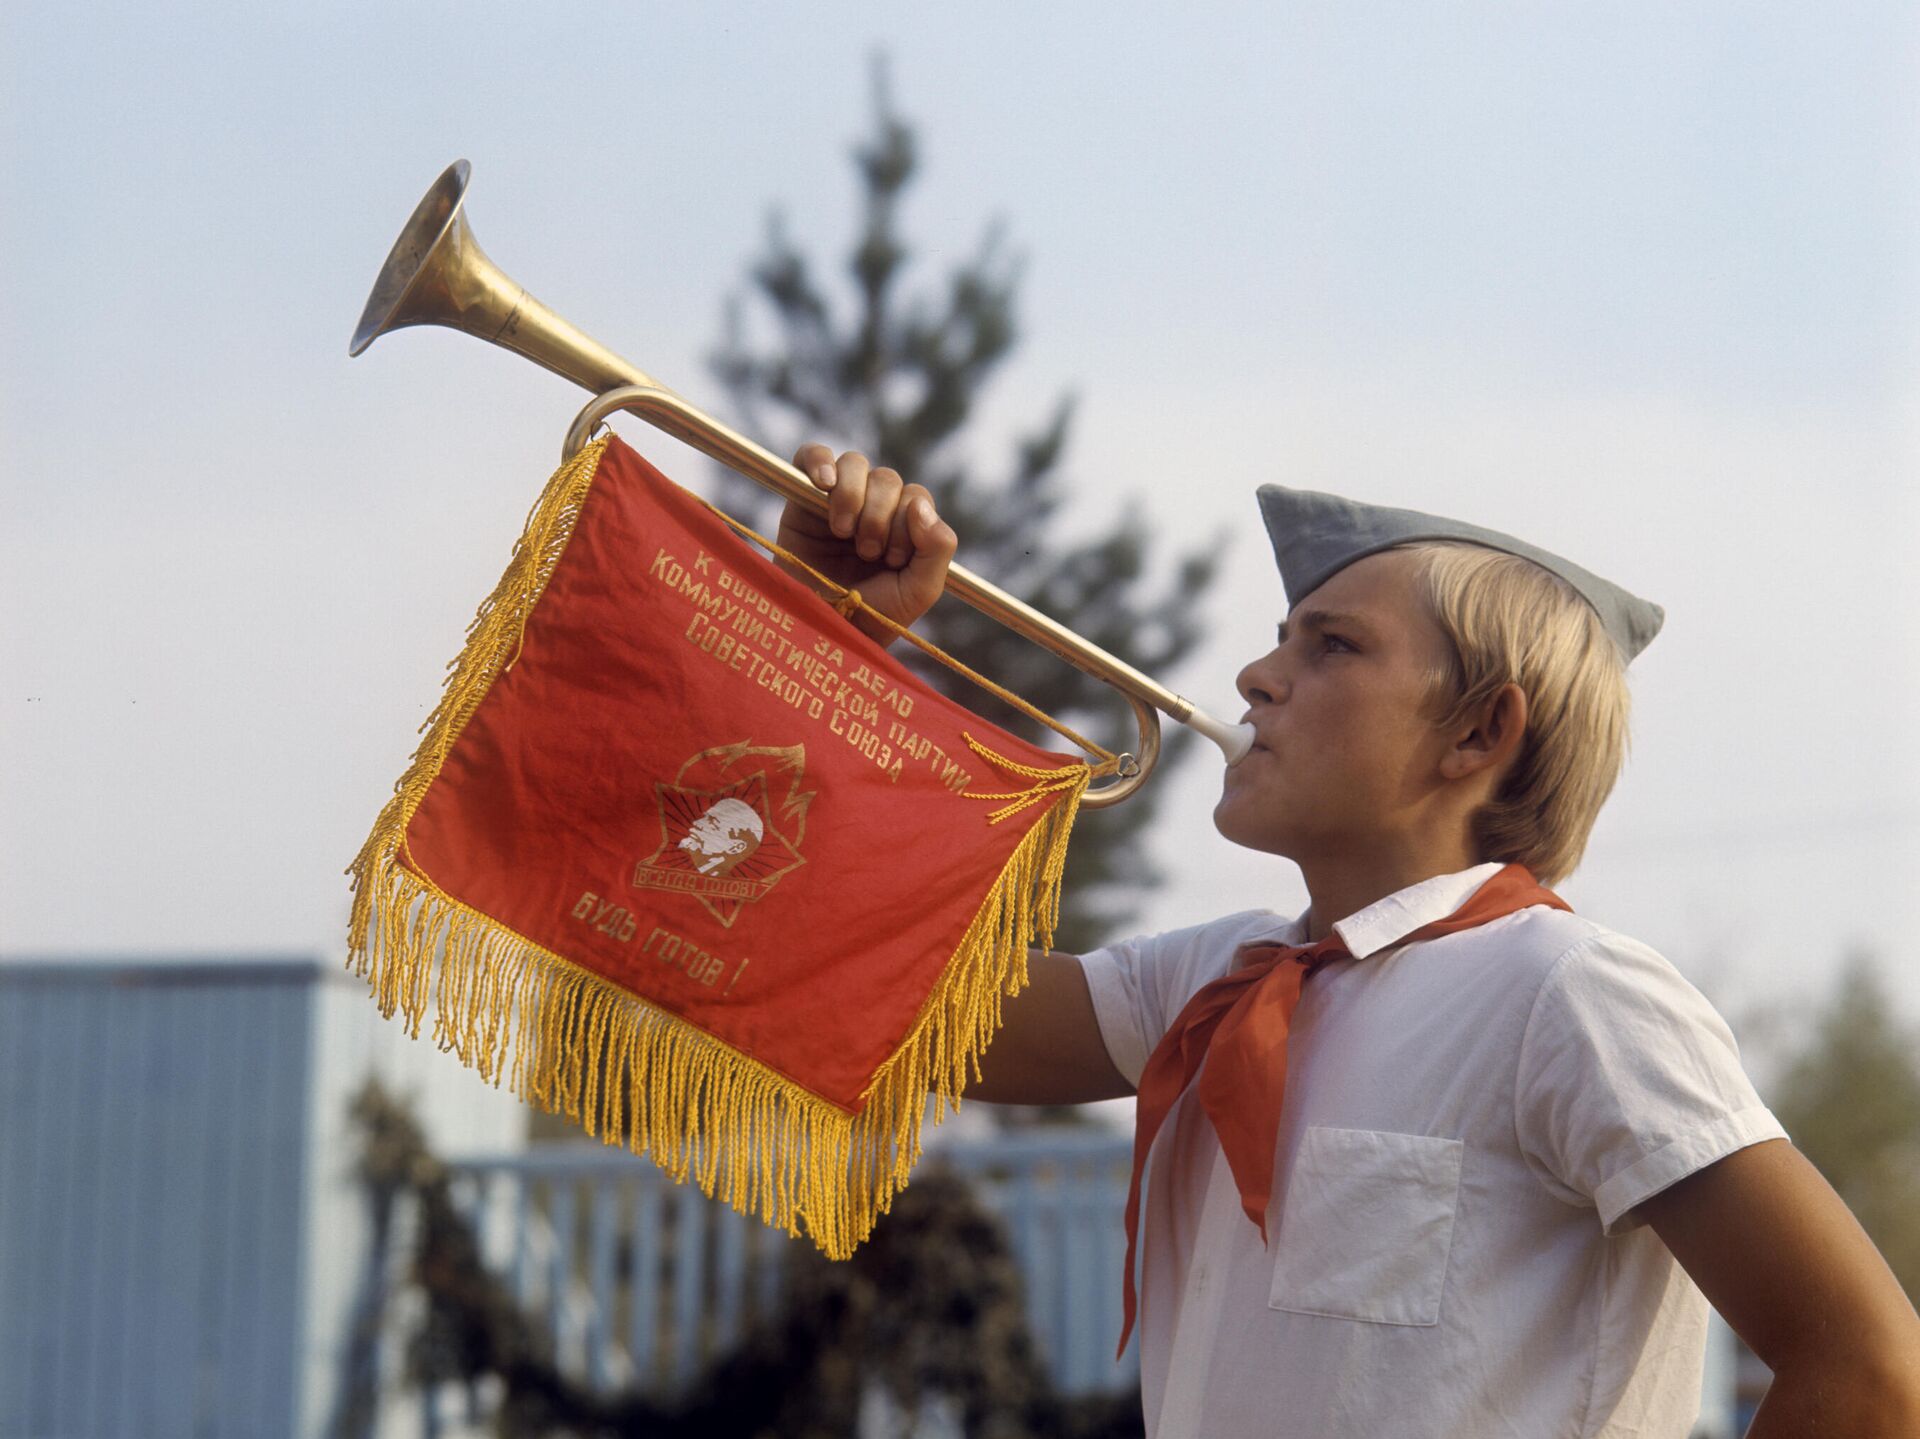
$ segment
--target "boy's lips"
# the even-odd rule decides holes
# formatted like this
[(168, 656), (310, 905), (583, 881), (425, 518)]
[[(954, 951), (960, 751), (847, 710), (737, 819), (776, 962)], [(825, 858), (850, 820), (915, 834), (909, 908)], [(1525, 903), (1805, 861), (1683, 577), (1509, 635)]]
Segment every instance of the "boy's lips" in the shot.
[(1265, 741), (1256, 736), (1255, 740), (1244, 755), (1235, 764), (1228, 767), (1229, 774), (1239, 766), (1260, 755), (1269, 755), (1274, 752)]

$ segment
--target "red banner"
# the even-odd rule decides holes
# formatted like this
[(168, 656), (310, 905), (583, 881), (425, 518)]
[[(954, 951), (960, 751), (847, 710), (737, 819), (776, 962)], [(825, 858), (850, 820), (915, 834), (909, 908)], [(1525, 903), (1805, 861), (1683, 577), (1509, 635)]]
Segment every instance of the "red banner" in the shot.
[(594, 444), (550, 481), (506, 576), (482, 611), (416, 760), (356, 865), (355, 961), (383, 1002), (419, 1024), (433, 973), (437, 1037), (493, 1077), (517, 1039), (516, 1089), (640, 1150), (786, 1229), (804, 1221), (828, 1253), (850, 1253), (918, 1153), (918, 1124), (929, 1088), (956, 1100), (1008, 994), (1025, 981), (1025, 945), (1049, 938), (1061, 856), (1087, 772), (1083, 762), (1026, 744), (937, 693), (615, 437)]

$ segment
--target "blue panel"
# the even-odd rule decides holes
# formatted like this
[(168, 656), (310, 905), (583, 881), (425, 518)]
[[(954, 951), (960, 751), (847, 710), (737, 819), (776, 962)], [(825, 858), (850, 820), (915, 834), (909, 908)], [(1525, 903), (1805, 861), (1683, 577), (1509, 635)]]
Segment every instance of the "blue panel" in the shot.
[[(138, 1090), (132, 1109), (135, 1137), (127, 1154), (137, 1173), (149, 1177), (149, 1195), (143, 1201), (132, 1184), (125, 1187), (130, 1201), (127, 1231), (132, 1251), (121, 1313), (131, 1316), (161, 1313), (163, 1253), (171, 1237), (171, 1217), (160, 1202), (160, 1178), (164, 1172), (170, 1147), (168, 1124), (173, 1079), (174, 1016), (187, 1002), (184, 990), (162, 990), (144, 1007), (133, 1083)], [(134, 1433), (147, 1416), (141, 1401), (150, 1376), (158, 1373), (160, 1324), (128, 1324), (127, 1381), (113, 1419), (118, 1432)]]
[(112, 1309), (113, 1290), (124, 1267), (125, 1251), (112, 1216), (134, 1177), (124, 1158), (124, 1106), (131, 1096), (125, 1048), (129, 1016), (134, 1006), (123, 989), (111, 986), (96, 1001), (90, 1014), (71, 1015), (84, 1036), (82, 1067), (89, 1077), (82, 1108), (72, 1117), (84, 1168), (69, 1200), (76, 1228), (69, 1293), (75, 1312), (69, 1355), (69, 1393), (75, 1398), (79, 1433), (108, 1433), (104, 1409), (111, 1408), (111, 1380), (125, 1320)]
[(27, 1378), (33, 1368), (34, 1302), (39, 1290), (34, 1271), (38, 1246), (33, 1242), (32, 1225), (40, 1180), (41, 1077), (35, 1062), (38, 1051), (30, 1042), (38, 1021), (30, 993), (0, 993), (0, 1433), (33, 1433)]
[(74, 965), (0, 966), (0, 1433), (145, 1439), (292, 1439), (297, 1404), (314, 970), (305, 966)]
[(163, 1247), (156, 1307), (161, 1325), (151, 1397), (156, 1428), (163, 1434), (199, 1432), (193, 1408), (195, 1385), (162, 1376), (198, 1375), (199, 1316), (194, 1302), (206, 1227), (205, 1190), (209, 1159), (204, 1107), (194, 1101), (211, 1088), (215, 1016), (199, 1003), (191, 990), (183, 988), (170, 995), (166, 1006), (173, 1038), (162, 1123), (170, 1142), (154, 1178), (157, 1211), (171, 1236)]
[[(22, 1096), (9, 1064), (17, 1060), (24, 1043), (23, 1017), (18, 995), (0, 995), (0, 1279), (17, 1276), (21, 1271), (19, 1221), (9, 1218), (23, 1212), (29, 1172), (23, 1147)], [(0, 1289), (0, 1433), (22, 1433), (27, 1431), (19, 1386), (6, 1356), (15, 1353), (25, 1342), (24, 1315), (12, 1292)]]
[(89, 1236), (82, 1209), (101, 1184), (99, 1148), (91, 1141), (90, 1116), (103, 1096), (106, 1078), (102, 1067), (85, 1062), (93, 1047), (86, 1013), (77, 1004), (57, 1002), (44, 1005), (42, 1029), (36, 1038), (46, 1051), (50, 1107), (56, 1118), (54, 1161), (42, 1177), (47, 1184), (40, 1200), (49, 1213), (51, 1263), (41, 1304), (54, 1320), (56, 1335), (50, 1371), (43, 1377), (45, 1411), (63, 1429), (84, 1424), (84, 1379), (79, 1363), (85, 1342), (85, 1313), (80, 1294)]

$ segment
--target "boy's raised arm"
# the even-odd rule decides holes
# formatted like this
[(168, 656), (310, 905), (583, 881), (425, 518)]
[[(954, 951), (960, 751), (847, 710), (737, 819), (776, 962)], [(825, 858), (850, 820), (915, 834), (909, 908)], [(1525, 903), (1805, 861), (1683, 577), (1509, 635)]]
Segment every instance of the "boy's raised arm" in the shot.
[(1774, 1380), (1749, 1432), (1748, 1439), (1827, 1434), (1869, 1439), (1920, 1434), (1920, 1318), (1871, 1240), (1819, 1171), (1789, 1141), (1774, 1139), (1740, 1149), (1642, 1202), (1639, 1211), (1734, 1331), (1774, 1372)]
[(1114, 1065), (1102, 1037), (1083, 968), (1075, 956), (1032, 949), (1029, 953), (1029, 986), (1003, 1004), (1003, 1026), (979, 1059), (982, 1078), (965, 1090), (964, 1097), (1009, 1104), (1077, 1104), (1132, 1095), (1135, 1088)]

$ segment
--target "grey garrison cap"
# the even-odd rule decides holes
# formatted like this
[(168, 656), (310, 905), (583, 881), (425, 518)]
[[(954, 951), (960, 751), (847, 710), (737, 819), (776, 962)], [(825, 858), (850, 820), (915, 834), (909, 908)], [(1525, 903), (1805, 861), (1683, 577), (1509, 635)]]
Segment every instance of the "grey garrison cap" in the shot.
[(1649, 644), (1662, 627), (1665, 610), (1566, 560), (1513, 537), (1471, 524), (1411, 510), (1370, 505), (1330, 494), (1265, 484), (1258, 488), (1259, 502), (1290, 604), (1295, 604), (1342, 568), (1362, 558), (1403, 542), (1436, 539), (1467, 541), (1531, 560), (1568, 582), (1593, 606), (1628, 663)]

